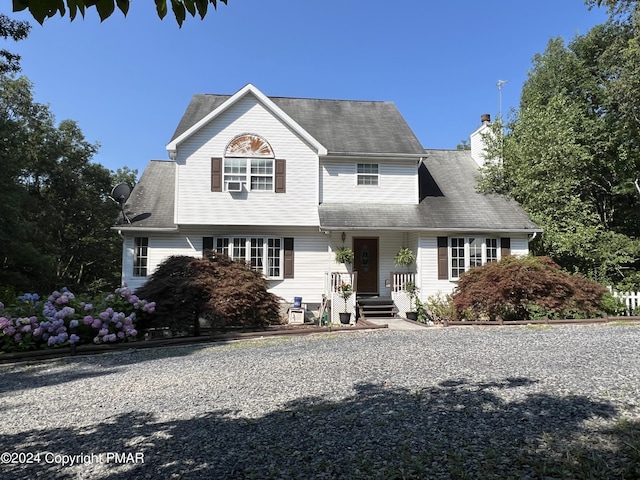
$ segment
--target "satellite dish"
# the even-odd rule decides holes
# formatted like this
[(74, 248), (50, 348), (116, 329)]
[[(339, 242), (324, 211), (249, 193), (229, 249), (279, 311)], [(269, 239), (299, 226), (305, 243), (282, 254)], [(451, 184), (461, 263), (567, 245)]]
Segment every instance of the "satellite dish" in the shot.
[(127, 216), (124, 210), (124, 206), (130, 195), (132, 190), (130, 185), (126, 183), (118, 183), (112, 190), (110, 196), (113, 200), (120, 204), (121, 209), (123, 217), (127, 222), (127, 223), (131, 223), (131, 220)]
[(112, 190), (110, 196), (111, 198), (121, 205), (124, 204), (129, 197), (131, 192), (131, 187), (126, 183), (118, 183)]

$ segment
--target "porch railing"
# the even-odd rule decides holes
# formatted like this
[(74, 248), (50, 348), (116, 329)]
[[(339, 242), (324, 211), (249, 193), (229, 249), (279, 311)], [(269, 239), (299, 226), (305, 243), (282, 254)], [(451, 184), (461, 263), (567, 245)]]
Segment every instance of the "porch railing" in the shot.
[[(356, 304), (357, 282), (357, 272), (331, 272), (325, 274), (325, 292), (326, 298), (330, 300), (331, 323), (340, 323), (339, 317), (339, 313), (344, 312), (351, 313), (351, 323), (355, 323), (356, 319)], [(352, 285), (354, 293), (347, 301), (345, 306), (345, 300), (338, 294), (339, 286), (343, 283)]]
[(326, 275), (327, 281), (325, 287), (325, 291), (328, 295), (329, 292), (336, 292), (341, 284), (344, 283), (352, 285), (354, 293), (357, 292), (357, 272), (331, 272), (330, 275)]
[(391, 272), (390, 277), (390, 288), (392, 293), (405, 292), (405, 287), (407, 283), (415, 283), (416, 279), (416, 274), (409, 272)]

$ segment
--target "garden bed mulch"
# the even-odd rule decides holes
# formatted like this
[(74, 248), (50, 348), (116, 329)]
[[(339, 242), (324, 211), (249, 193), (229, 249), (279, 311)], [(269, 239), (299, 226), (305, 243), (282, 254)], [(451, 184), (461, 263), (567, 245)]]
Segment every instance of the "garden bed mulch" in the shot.
[(207, 343), (224, 342), (257, 338), (335, 332), (349, 332), (373, 329), (388, 328), (388, 325), (377, 325), (361, 319), (354, 325), (319, 326), (314, 324), (278, 325), (255, 329), (241, 328), (232, 328), (209, 331), (204, 329), (200, 336), (183, 336), (109, 344), (92, 344), (37, 350), (6, 353), (0, 353), (0, 363), (11, 363), (32, 360), (42, 360), (83, 355), (91, 355), (133, 349), (139, 349)]

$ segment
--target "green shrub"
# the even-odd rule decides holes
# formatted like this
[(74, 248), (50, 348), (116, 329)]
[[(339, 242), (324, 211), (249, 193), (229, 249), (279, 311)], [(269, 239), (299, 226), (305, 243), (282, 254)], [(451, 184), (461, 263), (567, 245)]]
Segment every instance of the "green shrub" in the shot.
[(469, 270), (461, 276), (457, 287), (452, 297), (452, 304), (459, 319), (466, 312), (470, 312), (474, 317), (494, 320), (499, 317), (505, 320), (529, 320), (535, 318), (586, 318), (599, 315), (603, 310), (602, 300), (606, 291), (604, 287), (579, 275), (571, 275), (565, 272), (548, 257), (525, 256), (521, 257), (504, 257), (500, 262), (494, 262)]
[(611, 292), (607, 291), (603, 296), (602, 301), (602, 306), (604, 311), (608, 315), (615, 316), (619, 316), (623, 315), (627, 313), (627, 308), (623, 300), (619, 298), (614, 296)]
[(422, 305), (423, 309), (431, 315), (435, 321), (450, 321), (454, 319), (455, 313), (451, 300), (451, 295), (445, 295), (438, 291), (437, 293), (428, 297)]

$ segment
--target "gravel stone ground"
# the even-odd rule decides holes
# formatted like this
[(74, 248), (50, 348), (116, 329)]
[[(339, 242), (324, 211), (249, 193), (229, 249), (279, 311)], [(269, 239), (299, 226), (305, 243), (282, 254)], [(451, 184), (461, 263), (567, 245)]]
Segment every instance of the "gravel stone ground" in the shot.
[(541, 479), (568, 478), (640, 478), (640, 326), (591, 325), (540, 327), (458, 327), (403, 331), (376, 330), (139, 350), (0, 366), (0, 425), (1, 479), (62, 478), (97, 479), (299, 479), (488, 478)]

